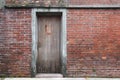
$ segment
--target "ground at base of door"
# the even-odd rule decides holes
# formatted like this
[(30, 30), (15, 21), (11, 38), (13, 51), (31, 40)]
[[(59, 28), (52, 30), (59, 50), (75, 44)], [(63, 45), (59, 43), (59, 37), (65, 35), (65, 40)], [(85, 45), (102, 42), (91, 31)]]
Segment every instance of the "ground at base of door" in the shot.
[(63, 75), (61, 74), (38, 74), (34, 77), (39, 78), (63, 78)]
[(6, 78), (3, 80), (120, 80), (120, 78)]

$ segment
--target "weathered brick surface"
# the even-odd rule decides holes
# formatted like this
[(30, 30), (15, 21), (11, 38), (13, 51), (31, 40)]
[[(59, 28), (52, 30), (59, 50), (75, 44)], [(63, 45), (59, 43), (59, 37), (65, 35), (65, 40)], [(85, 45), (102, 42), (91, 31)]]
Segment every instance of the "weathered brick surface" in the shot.
[(6, 3), (9, 5), (14, 4), (16, 6), (20, 5), (25, 6), (31, 5), (38, 6), (48, 6), (46, 7), (51, 6), (61, 6), (65, 5), (63, 6), (68, 5), (119, 5), (120, 4), (120, 0), (6, 0)]
[[(67, 76), (70, 77), (93, 76), (102, 77), (120, 77), (120, 57), (119, 59), (120, 53), (120, 10), (118, 9), (68, 9), (67, 12), (67, 38), (68, 42), (67, 47)], [(31, 57), (32, 53), (31, 46), (32, 48), (31, 41), (31, 35), (32, 37), (31, 30), (31, 9), (0, 9), (0, 77), (3, 76), (30, 77), (31, 75)], [(82, 4), (87, 4), (87, 2), (85, 3), (85, 0), (82, 2), (84, 3), (80, 2)], [(119, 3), (119, 0), (115, 0), (113, 1), (118, 1)], [(72, 1), (76, 1), (78, 0), (74, 0)], [(73, 3), (74, 5), (74, 2), (70, 2)]]
[(84, 10), (86, 9), (75, 10), (77, 9), (71, 9), (73, 10), (68, 10), (67, 15), (67, 37), (68, 41), (67, 50), (68, 54), (67, 61), (67, 73), (69, 77), (91, 76), (106, 77), (119, 77), (120, 73), (120, 57), (119, 59), (120, 53), (120, 15), (120, 11), (119, 9), (113, 10), (101, 9), (97, 10), (91, 9)]
[(65, 6), (67, 0), (6, 0), (6, 5), (7, 5), (11, 6), (9, 5), (14, 6), (41, 6), (44, 7), (42, 6), (48, 7), (52, 7), (50, 6), (54, 7), (61, 6)]
[(7, 10), (0, 10), (0, 76), (20, 76), (18, 77), (23, 76), (21, 77), (26, 76), (24, 77), (29, 76), (30, 76), (31, 72), (30, 74), (31, 55), (31, 10), (27, 9), (29, 10), (22, 9), (16, 10), (18, 9), (14, 10), (10, 9), (11, 10), (5, 9)]

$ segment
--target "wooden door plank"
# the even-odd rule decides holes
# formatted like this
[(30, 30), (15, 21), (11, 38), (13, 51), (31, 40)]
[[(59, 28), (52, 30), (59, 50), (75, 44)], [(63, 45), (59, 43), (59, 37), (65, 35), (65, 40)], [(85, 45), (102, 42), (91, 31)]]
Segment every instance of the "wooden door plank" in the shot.
[(61, 62), (60, 58), (61, 60), (60, 53), (60, 39), (61, 23), (61, 17), (59, 16), (40, 16), (38, 20), (39, 22), (38, 24), (39, 26), (38, 32), (39, 31), (38, 37), (39, 35), (39, 39), (38, 41), (39, 47), (38, 51), (39, 50), (37, 61), (37, 72), (40, 73), (59, 73), (61, 70)]

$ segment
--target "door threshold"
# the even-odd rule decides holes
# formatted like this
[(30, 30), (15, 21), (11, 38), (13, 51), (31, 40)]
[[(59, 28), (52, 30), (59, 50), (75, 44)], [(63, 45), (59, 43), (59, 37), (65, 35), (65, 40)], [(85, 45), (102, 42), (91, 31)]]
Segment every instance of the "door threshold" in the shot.
[(58, 73), (38, 73), (38, 75), (37, 73), (35, 77), (38, 78), (63, 78), (63, 75)]

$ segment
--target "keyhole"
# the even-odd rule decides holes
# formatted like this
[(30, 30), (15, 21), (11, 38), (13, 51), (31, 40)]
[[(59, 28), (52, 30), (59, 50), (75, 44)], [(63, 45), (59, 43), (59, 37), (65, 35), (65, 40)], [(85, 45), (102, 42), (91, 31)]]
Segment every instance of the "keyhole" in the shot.
[(48, 35), (51, 34), (51, 27), (47, 25), (45, 25), (45, 31)]

